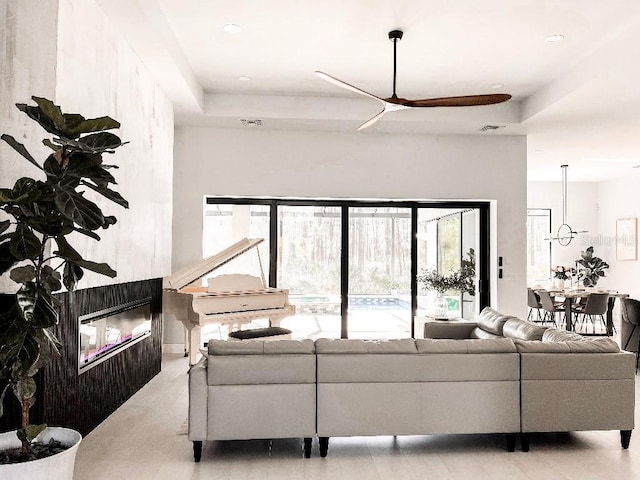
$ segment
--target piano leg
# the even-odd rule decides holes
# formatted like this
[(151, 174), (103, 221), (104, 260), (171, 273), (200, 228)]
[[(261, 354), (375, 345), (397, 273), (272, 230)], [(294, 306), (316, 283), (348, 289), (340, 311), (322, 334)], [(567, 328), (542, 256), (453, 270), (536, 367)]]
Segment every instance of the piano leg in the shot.
[(194, 365), (197, 363), (200, 352), (201, 344), (201, 326), (194, 326), (192, 329), (188, 330), (188, 338), (189, 364)]

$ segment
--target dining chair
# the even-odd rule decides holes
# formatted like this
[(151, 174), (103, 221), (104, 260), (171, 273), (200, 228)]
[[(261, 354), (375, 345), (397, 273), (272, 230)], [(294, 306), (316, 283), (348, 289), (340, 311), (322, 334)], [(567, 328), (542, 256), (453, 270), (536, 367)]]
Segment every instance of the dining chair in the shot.
[(532, 321), (531, 318), (535, 311), (536, 313), (533, 322), (537, 322), (544, 323), (545, 319), (541, 313), (542, 306), (540, 302), (540, 298), (538, 294), (531, 288), (527, 288), (528, 301), (528, 305), (529, 309), (527, 320)]
[(574, 309), (577, 318), (582, 314), (582, 320), (581, 324), (586, 323), (587, 316), (592, 324), (593, 333), (595, 333), (595, 318), (598, 318), (602, 324), (605, 331), (607, 331), (605, 317), (603, 316), (607, 313), (609, 294), (607, 293), (591, 293), (587, 296), (585, 304), (577, 306)]
[(539, 294), (540, 303), (542, 308), (545, 312), (545, 319), (550, 317), (550, 321), (555, 325), (553, 326), (558, 326), (558, 323), (556, 321), (556, 314), (558, 313), (565, 314), (564, 304), (555, 302), (547, 290), (541, 290), (535, 293)]
[(636, 360), (636, 372), (638, 369), (638, 365), (640, 357), (640, 301), (629, 298), (621, 298), (621, 344), (623, 344), (622, 350), (632, 351), (634, 350), (628, 350), (630, 344), (635, 348)]

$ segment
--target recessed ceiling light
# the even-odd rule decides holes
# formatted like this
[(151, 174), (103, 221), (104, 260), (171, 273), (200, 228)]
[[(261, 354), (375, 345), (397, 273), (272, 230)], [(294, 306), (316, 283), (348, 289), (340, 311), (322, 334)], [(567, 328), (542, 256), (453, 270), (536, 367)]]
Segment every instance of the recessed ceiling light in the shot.
[(241, 32), (241, 27), (236, 24), (226, 24), (225, 26), (224, 24), (223, 30), (228, 33), (237, 33)]
[(504, 87), (504, 85), (500, 83), (494, 83), (496, 84), (492, 84), (491, 87), (493, 89), (499, 89)]
[(534, 149), (533, 152), (535, 154), (539, 154), (543, 153), (543, 150), (539, 149)]
[(251, 79), (247, 76), (241, 76), (237, 79), (240, 81), (243, 82), (247, 82)]
[(549, 43), (554, 43), (561, 42), (564, 38), (565, 37), (561, 34), (555, 34), (546, 38), (545, 41)]

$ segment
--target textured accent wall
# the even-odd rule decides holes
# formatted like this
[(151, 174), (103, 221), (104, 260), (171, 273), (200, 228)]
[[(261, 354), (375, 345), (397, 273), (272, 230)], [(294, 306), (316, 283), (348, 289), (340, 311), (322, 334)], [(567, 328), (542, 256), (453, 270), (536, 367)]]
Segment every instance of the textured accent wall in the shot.
[[(161, 368), (162, 342), (162, 279), (152, 279), (143, 281), (99, 287), (61, 294), (57, 297), (62, 303), (57, 333), (64, 347), (60, 357), (54, 359), (38, 376), (39, 388), (36, 405), (32, 408), (32, 423), (43, 422), (51, 425), (73, 428), (86, 435), (157, 374)], [(151, 297), (152, 332), (150, 336), (116, 354), (90, 369), (78, 375), (79, 316), (137, 300)], [(7, 408), (6, 415), (0, 421), (0, 432), (19, 426), (19, 412), (15, 399), (8, 394), (5, 404)], [(11, 297), (3, 296), (0, 303), (12, 301)]]

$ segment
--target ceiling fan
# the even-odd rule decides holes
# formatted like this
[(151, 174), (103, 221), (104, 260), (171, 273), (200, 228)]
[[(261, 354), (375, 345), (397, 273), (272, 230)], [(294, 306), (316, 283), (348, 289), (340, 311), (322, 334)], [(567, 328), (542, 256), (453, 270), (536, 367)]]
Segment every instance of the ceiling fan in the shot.
[(393, 82), (393, 93), (391, 97), (387, 98), (381, 98), (320, 71), (315, 72), (318, 76), (328, 82), (356, 93), (358, 93), (380, 101), (383, 105), (383, 110), (376, 115), (359, 126), (357, 130), (362, 130), (369, 127), (381, 119), (384, 113), (418, 107), (459, 107), (485, 105), (495, 104), (504, 102), (510, 99), (512, 95), (506, 94), (493, 94), (449, 97), (425, 99), (411, 100), (396, 96), (396, 51), (397, 43), (403, 38), (403, 31), (399, 30), (394, 30), (389, 32), (388, 37), (394, 43)]

